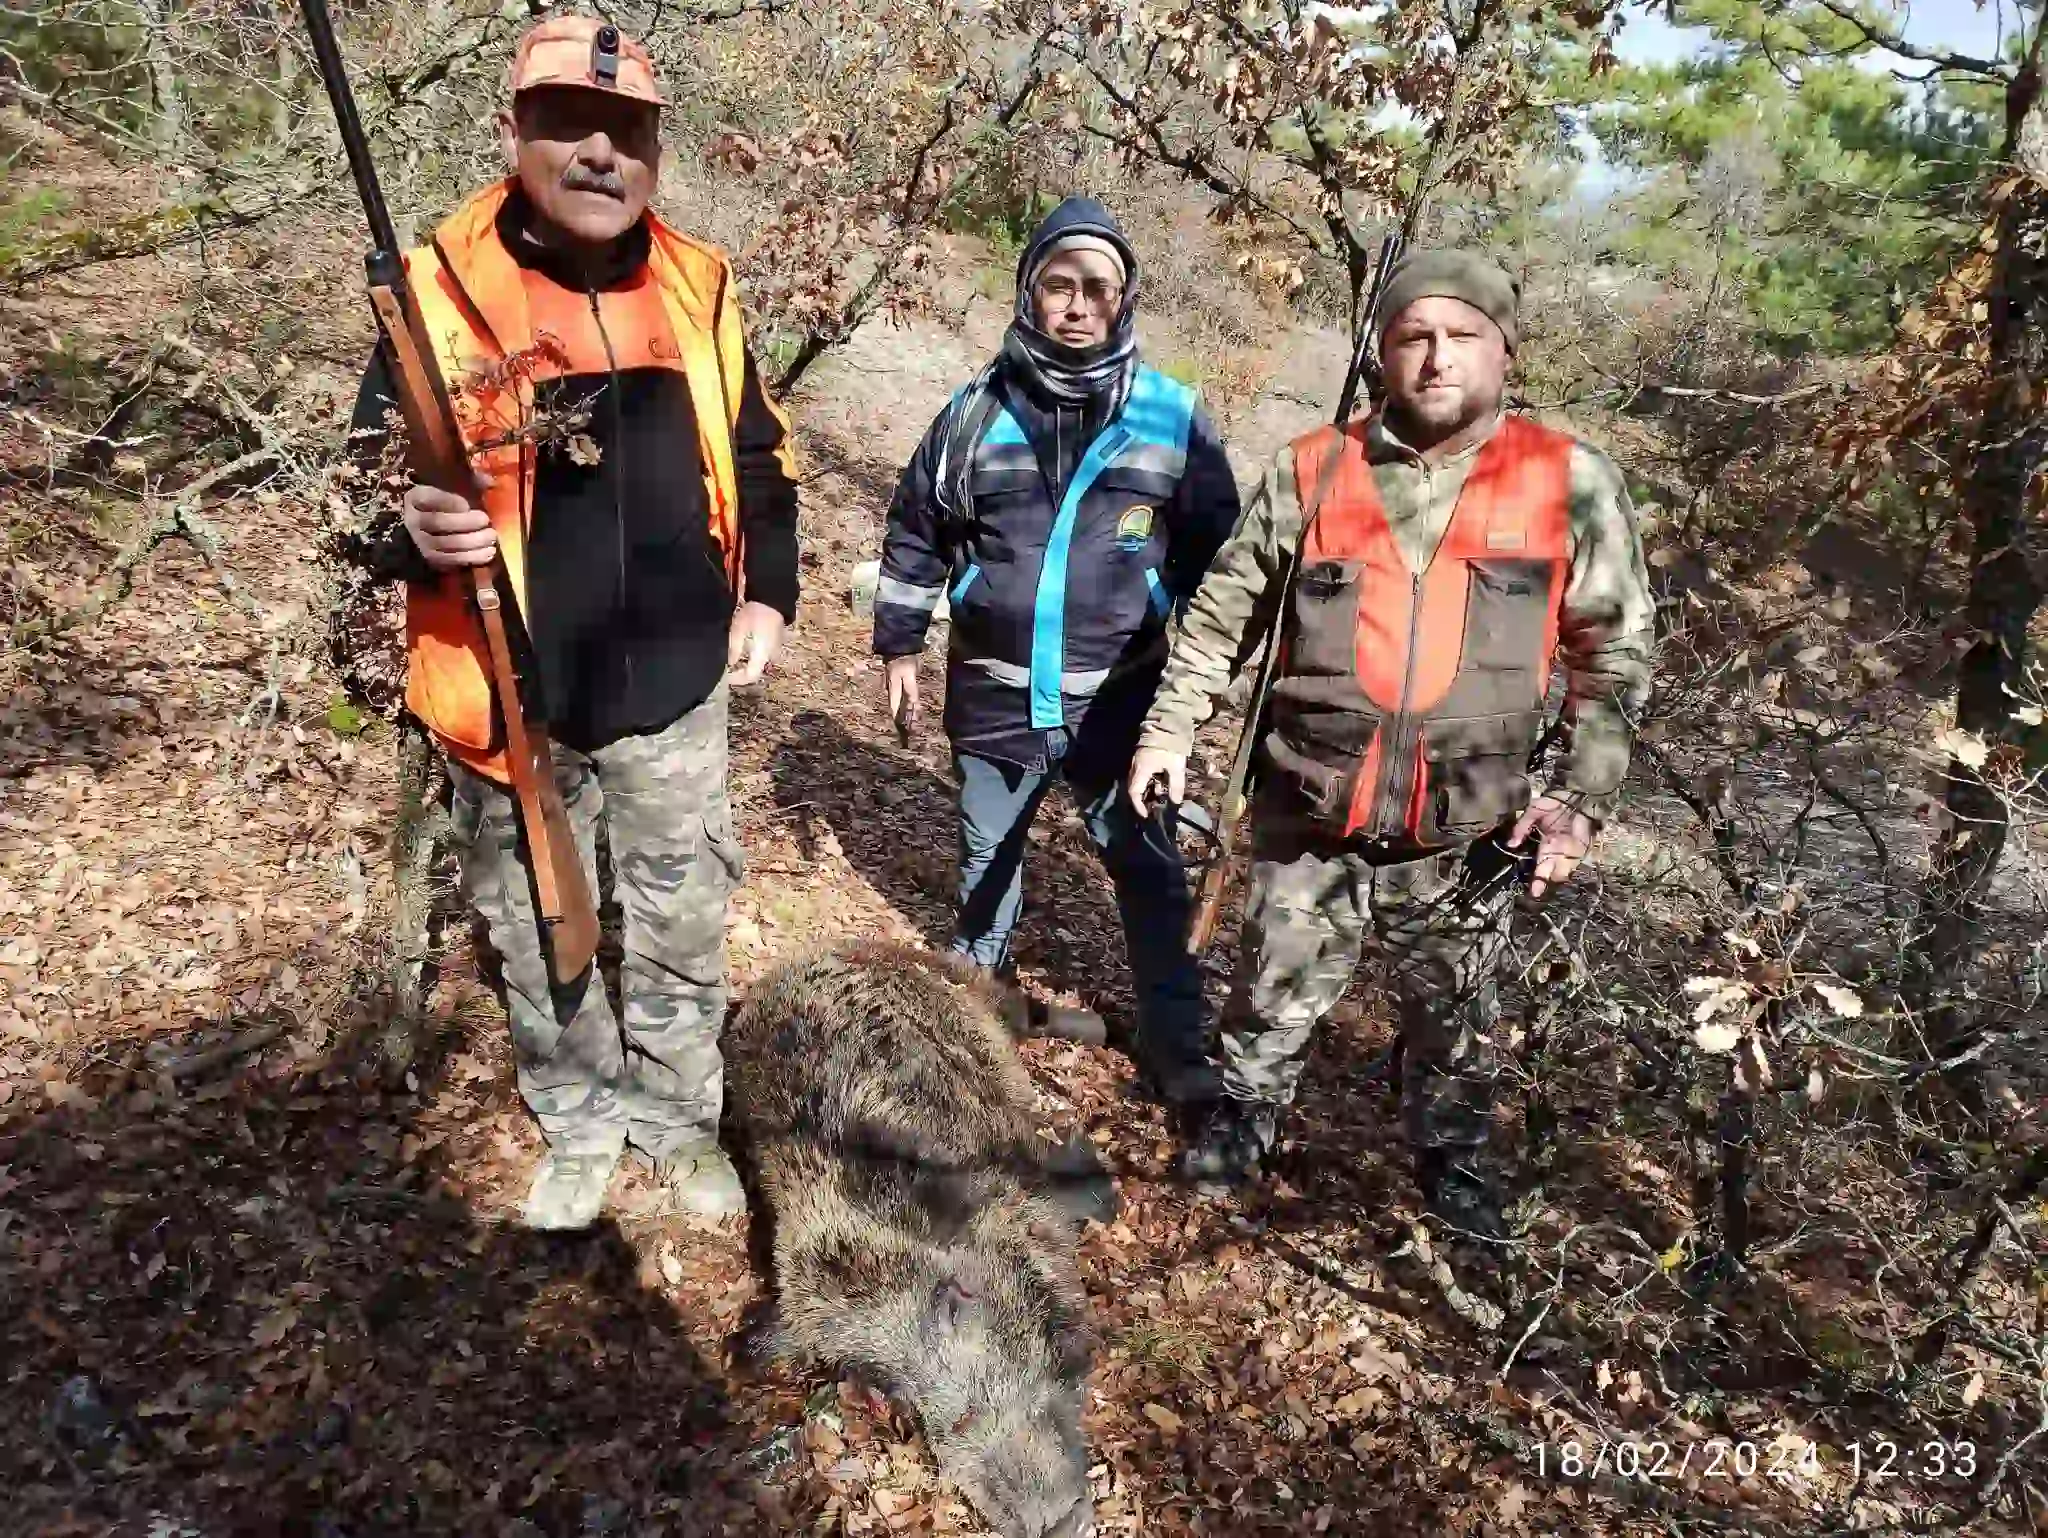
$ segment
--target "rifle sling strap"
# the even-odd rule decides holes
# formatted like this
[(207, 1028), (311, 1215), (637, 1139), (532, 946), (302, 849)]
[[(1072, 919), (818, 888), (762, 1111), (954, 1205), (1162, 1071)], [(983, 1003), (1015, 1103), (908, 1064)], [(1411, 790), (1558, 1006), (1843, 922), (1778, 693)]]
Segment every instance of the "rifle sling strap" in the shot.
[(1257, 745), (1263, 735), (1265, 709), (1278, 669), (1278, 655), (1292, 591), (1298, 575), (1306, 543), (1333, 484), (1337, 466), (1347, 445), (1340, 427), (1336, 451), (1325, 456), (1311, 500), (1304, 507), (1301, 529), (1290, 548), (1288, 559), (1277, 587), (1261, 649), (1253, 696), (1249, 699), (1223, 802), (1227, 829), (1221, 845), (1227, 853), (1234, 838), (1235, 820), (1243, 815), (1251, 790)]
[(1252, 721), (1262, 712), (1277, 668), (1277, 652), (1294, 586), (1299, 576), (1306, 547), (1332, 487), (1341, 460), (1349, 445), (1341, 427), (1333, 430), (1337, 438), (1336, 446), (1322, 461), (1312, 497), (1304, 504), (1301, 526), (1291, 546), (1281, 581), (1278, 585), (1266, 639), (1266, 664), (1262, 669), (1260, 696), (1251, 702)]
[(553, 775), (551, 746), (542, 727), (525, 719), (504, 615), (505, 599), (498, 586), (503, 566), (495, 562), (489, 568), (471, 569), (475, 602), (484, 630), (493, 673), (494, 693), (505, 735), (506, 758), (527, 839), (539, 914), (545, 924), (557, 923), (564, 914), (563, 902), (549, 850), (539, 846), (554, 835), (543, 814), (537, 775)]
[(968, 387), (956, 407), (950, 412), (939, 442), (939, 460), (934, 476), (933, 495), (943, 544), (957, 543), (972, 522), (972, 472), (975, 453), (1002, 405), (996, 394), (992, 368), (984, 370)]

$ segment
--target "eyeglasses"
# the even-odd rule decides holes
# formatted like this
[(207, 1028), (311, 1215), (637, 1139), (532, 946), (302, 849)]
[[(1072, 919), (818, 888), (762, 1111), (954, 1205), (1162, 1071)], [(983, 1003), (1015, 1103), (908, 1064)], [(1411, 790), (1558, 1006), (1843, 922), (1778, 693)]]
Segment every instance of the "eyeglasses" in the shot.
[(1108, 311), (1119, 302), (1123, 292), (1123, 286), (1101, 279), (1091, 278), (1077, 284), (1074, 280), (1063, 276), (1052, 276), (1040, 280), (1034, 288), (1038, 296), (1049, 303), (1062, 308), (1071, 305), (1078, 294), (1093, 311)]

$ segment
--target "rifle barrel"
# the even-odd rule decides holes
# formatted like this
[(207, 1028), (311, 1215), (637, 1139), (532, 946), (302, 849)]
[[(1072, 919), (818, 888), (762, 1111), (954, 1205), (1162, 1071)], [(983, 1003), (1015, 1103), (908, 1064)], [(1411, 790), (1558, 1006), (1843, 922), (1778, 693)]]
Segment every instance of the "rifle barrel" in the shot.
[(1335, 416), (1335, 425), (1341, 429), (1350, 417), (1355, 406), (1359, 387), (1366, 373), (1370, 352), (1376, 341), (1375, 328), (1380, 301), (1392, 266), (1399, 259), (1404, 243), (1402, 236), (1396, 231), (1391, 231), (1382, 237), (1374, 268), (1359, 313), (1353, 353), (1348, 367)]
[(396, 232), (385, 203), (349, 83), (326, 0), (301, 0), (301, 7), (321, 77), (328, 94), (347, 159), (365, 211), (373, 246), (369, 262), (389, 264), (397, 260), (399, 250)]
[(1370, 345), (1372, 324), (1370, 314), (1362, 310), (1359, 318), (1353, 353), (1348, 366), (1335, 415), (1335, 424), (1340, 428), (1348, 421), (1354, 408), (1366, 361), (1367, 351)]

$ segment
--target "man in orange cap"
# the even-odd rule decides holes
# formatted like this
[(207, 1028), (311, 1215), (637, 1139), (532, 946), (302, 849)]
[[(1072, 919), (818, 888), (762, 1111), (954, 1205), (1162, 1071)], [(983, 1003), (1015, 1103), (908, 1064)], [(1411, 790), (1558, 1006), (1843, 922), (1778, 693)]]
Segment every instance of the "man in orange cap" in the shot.
[[(617, 1163), (629, 1145), (650, 1159), (676, 1207), (715, 1218), (744, 1207), (739, 1181), (716, 1139), (721, 1106), (725, 904), (742, 868), (725, 794), (727, 685), (758, 683), (777, 651), (797, 600), (797, 492), (786, 419), (765, 393), (746, 344), (728, 258), (664, 225), (646, 206), (658, 178), (662, 97), (649, 54), (608, 22), (566, 14), (542, 21), (519, 42), (499, 130), (511, 175), (464, 203), (407, 262), (412, 284), (453, 392), (481, 489), (473, 500), (422, 486), (406, 492), (402, 534), (389, 541), (391, 573), (408, 581), (408, 706), (448, 753), (464, 883), (499, 952), (522, 1093), (549, 1141), (524, 1209), (532, 1227), (580, 1230), (596, 1221)], [(557, 747), (556, 769), (594, 885), (597, 834), (608, 842), (624, 926), (618, 1016), (596, 971), (566, 988), (552, 987), (532, 909), (530, 877), (493, 721), (483, 640), (458, 578), (501, 553), (520, 601), (532, 684)], [(374, 441), (387, 419), (392, 377), (380, 353), (362, 385), (355, 426)]]

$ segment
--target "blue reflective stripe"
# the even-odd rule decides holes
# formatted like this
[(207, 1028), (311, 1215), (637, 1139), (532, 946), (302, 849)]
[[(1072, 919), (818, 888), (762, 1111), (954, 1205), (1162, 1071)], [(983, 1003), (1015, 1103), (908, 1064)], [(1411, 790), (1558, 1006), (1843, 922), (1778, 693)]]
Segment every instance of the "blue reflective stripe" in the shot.
[(1141, 368), (1119, 420), (1141, 440), (1169, 448), (1184, 457), (1189, 441), (1196, 396), (1192, 389), (1154, 370)]
[[(1044, 731), (1064, 725), (1063, 688), (1068, 562), (1081, 501), (1107, 466), (1135, 442), (1164, 448), (1184, 464), (1196, 400), (1195, 391), (1151, 369), (1141, 368), (1120, 416), (1103, 430), (1081, 461), (1058, 510), (1046, 547), (1035, 596), (1030, 681), (1031, 726)], [(1007, 411), (998, 419), (997, 430), (1021, 433)], [(983, 442), (1005, 441), (993, 431)]]
[(981, 445), (1028, 445), (1028, 439), (1022, 427), (1008, 409), (999, 410), (981, 441)]
[(1045, 552), (1035, 599), (1031, 672), (1031, 723), (1034, 729), (1053, 729), (1064, 724), (1061, 683), (1064, 666), (1064, 627), (1069, 555), (1081, 501), (1107, 464), (1130, 441), (1132, 434), (1119, 423), (1101, 433), (1081, 460), (1058, 511)]
[(979, 563), (970, 563), (965, 573), (951, 591), (950, 602), (955, 605), (959, 604), (980, 573)]
[(1148, 568), (1145, 574), (1152, 608), (1163, 619), (1170, 613), (1172, 601), (1156, 569)]

